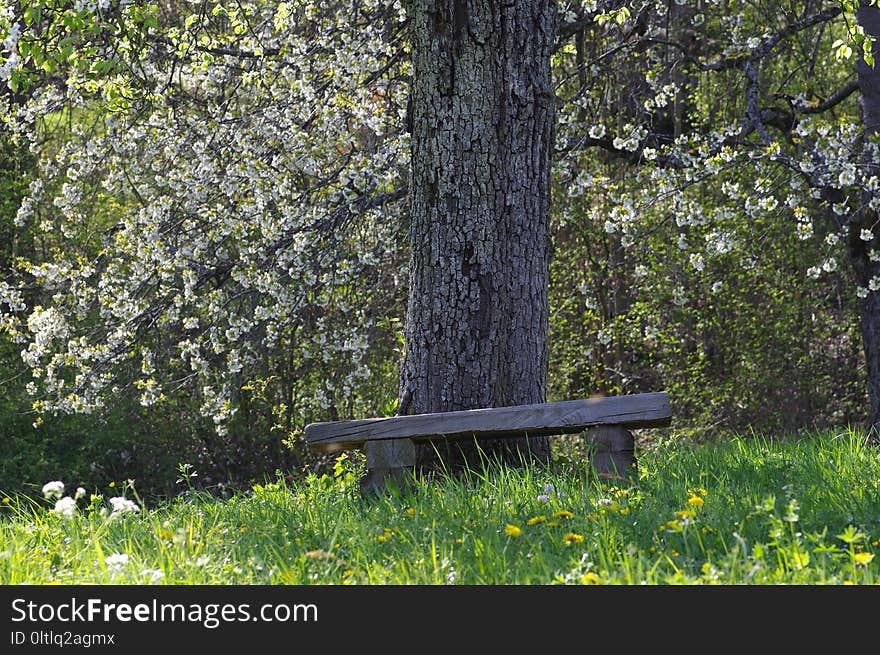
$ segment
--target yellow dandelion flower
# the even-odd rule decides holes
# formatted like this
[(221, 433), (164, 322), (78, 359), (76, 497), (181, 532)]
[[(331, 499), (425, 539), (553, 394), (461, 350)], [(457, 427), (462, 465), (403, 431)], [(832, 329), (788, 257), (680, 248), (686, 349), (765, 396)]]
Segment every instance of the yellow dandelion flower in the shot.
[(696, 507), (700, 507), (704, 505), (704, 501), (703, 498), (697, 495), (692, 495), (688, 500), (688, 504)]
[(621, 509), (620, 507), (619, 513), (624, 516), (628, 514), (630, 511), (629, 507), (622, 507)]
[(515, 525), (511, 524), (507, 524), (505, 527), (505, 532), (508, 536), (515, 537), (519, 537), (522, 533), (521, 528)]
[(593, 584), (597, 585), (601, 584), (601, 580), (599, 576), (592, 572), (588, 572), (581, 577), (580, 582), (582, 584)]
[(546, 521), (546, 516), (544, 515), (539, 515), (532, 517), (527, 521), (528, 525), (534, 525)]
[(677, 550), (673, 549), (670, 552), (670, 554), (674, 557), (680, 556), (678, 555), (680, 554)]
[(870, 563), (874, 558), (874, 554), (866, 552), (860, 552), (856, 553), (852, 556), (854, 561), (858, 564), (862, 565), (866, 565)]
[(566, 544), (570, 544), (584, 541), (584, 537), (576, 533), (570, 532), (565, 534), (563, 538)]
[(114, 488), (115, 486), (115, 482), (110, 482), (108, 486), (111, 488)]
[(404, 510), (404, 514), (405, 514), (410, 517), (413, 517), (416, 513), (414, 508), (408, 508)]
[(2, 499), (2, 502), (5, 504), (9, 504), (13, 501), (12, 500), (11, 498), (7, 496)]
[(461, 538), (456, 538), (455, 543), (457, 544), (461, 544), (463, 543), (463, 539)]
[(666, 523), (666, 528), (676, 531), (680, 531), (683, 529), (681, 523), (677, 520), (671, 520)]
[(567, 510), (561, 510), (556, 512), (552, 515), (554, 518), (567, 519), (574, 517), (573, 513)]
[(680, 518), (691, 518), (695, 516), (695, 512), (692, 510), (679, 510), (681, 511), (676, 511), (675, 514)]

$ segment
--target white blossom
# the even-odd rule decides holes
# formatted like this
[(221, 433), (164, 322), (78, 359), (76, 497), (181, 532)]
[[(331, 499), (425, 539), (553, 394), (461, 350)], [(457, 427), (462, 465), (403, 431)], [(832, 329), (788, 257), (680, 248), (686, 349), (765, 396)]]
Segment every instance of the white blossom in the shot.
[(105, 557), (104, 561), (107, 568), (111, 573), (121, 572), (128, 565), (130, 557), (127, 553), (115, 553)]
[(112, 509), (110, 516), (110, 518), (115, 518), (123, 515), (136, 513), (140, 511), (138, 504), (131, 500), (123, 497), (113, 497), (109, 499)]
[(66, 496), (57, 500), (54, 507), (53, 512), (67, 519), (71, 519), (76, 515), (77, 509), (77, 504), (75, 499), (68, 496)]
[(60, 498), (65, 488), (64, 483), (60, 481), (50, 481), (43, 485), (42, 492), (46, 499)]

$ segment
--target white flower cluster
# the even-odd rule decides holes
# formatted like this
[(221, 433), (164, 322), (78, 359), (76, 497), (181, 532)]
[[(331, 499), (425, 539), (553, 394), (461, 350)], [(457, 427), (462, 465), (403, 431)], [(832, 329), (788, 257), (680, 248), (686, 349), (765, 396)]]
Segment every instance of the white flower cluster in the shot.
[(70, 519), (74, 518), (78, 510), (77, 501), (85, 496), (85, 489), (81, 487), (77, 488), (74, 496), (62, 496), (65, 486), (63, 482), (58, 480), (48, 482), (42, 486), (42, 493), (47, 500), (55, 499), (54, 507), (52, 511), (57, 514), (66, 519)]
[(126, 515), (136, 513), (140, 511), (140, 506), (135, 502), (129, 499), (120, 496), (110, 498), (109, 501), (112, 509), (110, 514), (110, 518), (117, 518)]
[[(404, 186), (409, 154), (407, 137), (398, 129), (405, 114), (408, 64), (390, 41), (404, 12), (386, 15), (385, 3), (365, 2), (357, 13), (318, 13), (309, 25), (271, 19), (272, 6), (242, 4), (255, 33), (235, 35), (234, 47), (246, 52), (281, 50), (285, 54), (244, 59), (182, 55), (173, 85), (160, 61), (148, 58), (137, 63), (139, 75), (162, 92), (130, 110), (106, 115), (98, 130), (82, 124), (55, 152), (40, 152), (40, 174), (18, 212), (17, 224), (49, 232), (60, 245), (52, 259), (24, 265), (21, 271), (46, 291), (41, 305), (27, 308), (13, 283), (0, 285), (0, 327), (22, 344), (22, 358), (32, 371), (31, 389), (39, 411), (89, 412), (104, 406), (107, 396), (126, 388), (135, 389), (144, 407), (165, 401), (170, 380), (186, 380), (221, 434), (236, 411), (235, 395), (269, 351), (334, 363), (340, 372), (313, 388), (300, 389), (300, 411), (326, 407), (353, 394), (372, 375), (365, 361), (373, 344), (376, 286), (367, 281), (390, 258), (399, 258), (400, 203), (394, 193)], [(60, 102), (76, 105), (91, 102), (79, 82), (60, 96), (38, 95), (10, 117), (10, 125), (37, 144), (35, 120)], [(100, 245), (100, 257), (89, 251), (95, 190), (119, 203)], [(83, 9), (105, 9), (107, 0), (80, 3)], [(206, 45), (179, 31), (182, 41), (192, 38), (192, 52)]]

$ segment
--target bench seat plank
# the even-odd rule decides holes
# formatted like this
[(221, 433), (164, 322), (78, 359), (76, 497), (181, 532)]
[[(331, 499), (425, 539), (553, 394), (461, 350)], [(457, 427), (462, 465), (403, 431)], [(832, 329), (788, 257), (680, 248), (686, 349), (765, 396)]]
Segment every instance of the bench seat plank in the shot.
[(367, 441), (393, 439), (429, 440), (438, 438), (455, 439), (475, 436), (493, 438), (566, 434), (579, 432), (592, 426), (603, 425), (618, 425), (633, 428), (668, 426), (672, 420), (667, 392), (648, 393), (579, 399), (537, 404), (354, 420), (311, 423), (305, 428), (305, 440), (312, 451), (327, 452), (360, 447)]

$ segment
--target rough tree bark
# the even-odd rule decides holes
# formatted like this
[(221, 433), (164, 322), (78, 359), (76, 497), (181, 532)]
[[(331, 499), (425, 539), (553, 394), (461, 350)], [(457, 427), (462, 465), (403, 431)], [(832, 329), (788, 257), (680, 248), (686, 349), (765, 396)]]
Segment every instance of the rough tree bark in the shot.
[[(412, 0), (408, 6), (412, 42), (410, 232), (411, 256), (409, 299), (405, 331), (405, 358), (401, 372), (399, 413), (423, 413), (535, 403), (546, 401), (550, 174), (554, 112), (550, 59), (556, 27), (556, 3), (550, 0)], [(518, 453), (544, 460), (549, 454), (548, 437), (480, 443), (482, 449), (514, 464), (520, 461)], [(452, 467), (475, 460), (473, 443), (444, 446), (441, 459)], [(417, 453), (420, 466), (436, 461), (431, 445)]]
[[(867, 34), (876, 38), (873, 50), (876, 63), (871, 68), (861, 57), (857, 65), (864, 143), (862, 165), (880, 177), (880, 164), (868, 146), (871, 139), (880, 135), (880, 8), (862, 5), (858, 12), (858, 21)], [(868, 390), (870, 403), (871, 440), (876, 444), (880, 444), (880, 291), (869, 291), (868, 295), (860, 301), (860, 329), (866, 361)], [(870, 197), (867, 192), (861, 207), (851, 221), (848, 241), (850, 258), (859, 284), (866, 288), (873, 277), (880, 279), (880, 262), (870, 260), (870, 250), (880, 250), (880, 236), (876, 236), (871, 242), (861, 241), (860, 234), (863, 228), (871, 229), (877, 235), (880, 231), (878, 213), (867, 206)]]

